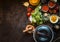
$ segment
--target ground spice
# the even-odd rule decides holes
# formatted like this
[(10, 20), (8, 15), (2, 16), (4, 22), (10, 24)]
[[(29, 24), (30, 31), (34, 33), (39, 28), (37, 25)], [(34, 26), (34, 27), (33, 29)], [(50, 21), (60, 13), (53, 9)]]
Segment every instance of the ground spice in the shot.
[(43, 12), (47, 12), (49, 9), (50, 8), (46, 5), (44, 5), (43, 7), (42, 5), (42, 10)]
[(51, 19), (54, 23), (57, 19), (57, 17), (56, 16), (52, 16)]
[(55, 3), (53, 2), (49, 2), (48, 4), (50, 8), (53, 8), (55, 5)]

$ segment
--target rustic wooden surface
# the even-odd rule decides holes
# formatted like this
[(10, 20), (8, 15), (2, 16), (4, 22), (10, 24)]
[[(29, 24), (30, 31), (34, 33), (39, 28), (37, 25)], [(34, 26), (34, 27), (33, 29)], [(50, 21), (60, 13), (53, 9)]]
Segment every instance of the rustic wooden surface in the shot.
[[(2, 13), (0, 14), (2, 15), (1, 20), (2, 18), (4, 19), (0, 21), (3, 21), (1, 22), (0, 33), (0, 42), (34, 42), (32, 35), (28, 35), (22, 32), (23, 30), (24, 29), (25, 29), (26, 24), (27, 26), (28, 21), (26, 15), (26, 7), (22, 6), (22, 3), (18, 2), (18, 4), (16, 1), (8, 0), (10, 1), (6, 0), (5, 0), (3, 4), (3, 8), (2, 6), (3, 10), (3, 16)], [(22, 1), (21, 0), (21, 2), (22, 2)]]
[[(18, 2), (15, 0), (6, 0), (4, 1), (2, 6), (4, 6), (1, 8), (0, 15), (0, 42), (34, 42), (32, 35), (33, 34), (29, 35), (28, 33), (28, 35), (22, 32), (23, 30), (24, 28), (25, 30), (25, 26), (28, 24), (28, 20), (26, 14), (26, 7), (22, 6), (22, 4), (23, 0), (19, 2)], [(59, 36), (60, 32), (58, 32), (57, 35), (59, 38), (60, 34)], [(2, 8), (3, 8), (3, 12), (2, 13)], [(2, 4), (2, 3), (1, 2), (1, 4)]]

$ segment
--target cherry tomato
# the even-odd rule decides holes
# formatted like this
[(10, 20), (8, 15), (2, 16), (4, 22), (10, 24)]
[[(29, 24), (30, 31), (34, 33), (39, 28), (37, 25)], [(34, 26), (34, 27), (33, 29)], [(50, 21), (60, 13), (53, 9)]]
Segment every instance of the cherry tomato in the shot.
[(29, 12), (33, 11), (32, 10), (32, 8), (28, 7), (27, 10)]
[(27, 16), (30, 17), (31, 13), (27, 13)]

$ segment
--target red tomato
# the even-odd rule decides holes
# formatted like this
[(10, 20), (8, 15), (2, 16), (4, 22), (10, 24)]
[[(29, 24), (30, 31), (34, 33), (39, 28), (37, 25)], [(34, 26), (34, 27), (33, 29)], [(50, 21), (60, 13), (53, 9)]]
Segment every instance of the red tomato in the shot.
[(27, 10), (29, 12), (33, 11), (32, 10), (32, 8), (28, 7)]
[(27, 16), (30, 17), (31, 13), (27, 13)]

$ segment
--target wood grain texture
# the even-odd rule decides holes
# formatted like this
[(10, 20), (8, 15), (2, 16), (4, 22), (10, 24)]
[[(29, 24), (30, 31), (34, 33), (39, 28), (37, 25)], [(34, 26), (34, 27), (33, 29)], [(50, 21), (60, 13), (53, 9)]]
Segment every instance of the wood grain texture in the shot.
[[(16, 1), (16, 0), (6, 0), (3, 2), (3, 13), (2, 12), (0, 12), (1, 19), (2, 23), (0, 27), (0, 42), (34, 42), (33, 37), (32, 37), (32, 34), (30, 35), (29, 34), (26, 34), (22, 32), (25, 28), (29, 21), (28, 20), (27, 16), (26, 16), (26, 7), (23, 6), (22, 3), (24, 2), (24, 0), (21, 0), (21, 1)], [(60, 32), (58, 32), (58, 37)], [(26, 0), (25, 0), (26, 1)]]

